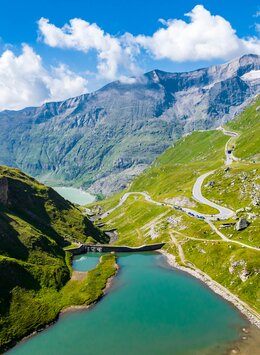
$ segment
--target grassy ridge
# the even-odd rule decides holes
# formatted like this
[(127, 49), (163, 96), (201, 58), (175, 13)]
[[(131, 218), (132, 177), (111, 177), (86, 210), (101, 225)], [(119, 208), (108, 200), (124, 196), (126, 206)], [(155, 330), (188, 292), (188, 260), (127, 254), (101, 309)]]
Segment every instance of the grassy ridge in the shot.
[[(259, 232), (260, 228), (260, 210), (259, 205), (255, 204), (258, 200), (260, 204), (260, 195), (257, 186), (260, 186), (260, 180), (259, 176), (260, 172), (260, 164), (254, 163), (237, 162), (233, 164), (229, 171), (227, 171), (223, 168), (218, 169), (215, 173), (205, 180), (204, 186), (202, 190), (204, 196), (213, 201), (237, 211), (236, 216), (246, 218), (251, 224), (245, 229), (237, 232), (233, 226), (223, 229), (222, 232), (228, 237), (255, 246), (260, 246)], [(216, 225), (221, 226), (222, 222), (216, 222)], [(208, 184), (209, 181), (214, 181), (213, 185)], [(233, 219), (228, 222), (233, 223), (237, 221)]]
[(113, 256), (104, 257), (95, 271), (89, 273), (87, 279), (81, 283), (70, 279), (71, 275), (70, 254), (65, 252), (62, 248), (74, 241), (89, 242), (107, 242), (107, 237), (87, 219), (79, 208), (64, 199), (52, 189), (40, 183), (16, 169), (0, 167), (0, 339), (1, 349), (38, 328), (52, 321), (63, 307), (75, 304), (88, 304), (100, 297), (107, 280), (115, 270)]
[(234, 130), (239, 133), (240, 133), (240, 137), (237, 139), (235, 144), (236, 146), (235, 152), (237, 157), (247, 160), (259, 162), (260, 156), (260, 123), (259, 125), (260, 117), (260, 100), (259, 95), (252, 104), (248, 107), (236, 118), (227, 124), (227, 128)]
[(0, 167), (0, 179), (8, 185), (8, 202), (5, 206), (0, 206), (0, 210), (14, 218), (17, 216), (36, 229), (40, 232), (47, 235), (60, 242), (63, 240), (59, 236), (65, 236), (72, 240), (73, 239), (84, 242), (88, 237), (94, 239), (101, 241), (100, 237), (105, 238), (82, 213), (79, 208), (75, 207), (72, 203), (64, 199), (52, 189), (40, 183), (17, 169), (4, 167)]
[[(186, 197), (186, 201), (184, 201), (183, 206), (189, 207), (190, 200), (192, 193), (192, 187), (198, 176), (205, 172), (212, 170), (222, 165), (224, 160), (224, 154), (223, 147), (230, 138), (217, 131), (206, 131), (202, 132), (194, 132), (175, 143), (174, 147), (169, 148), (161, 155), (156, 159), (154, 163), (139, 176), (135, 179), (127, 191), (147, 191), (153, 199), (163, 202), (165, 199), (169, 199)], [(108, 210), (116, 205), (126, 191), (123, 191), (103, 201), (100, 201), (99, 204), (104, 210)], [(196, 203), (196, 201), (192, 201), (193, 207), (203, 213), (217, 213), (215, 209), (208, 206)], [(93, 203), (88, 206), (92, 209), (97, 203)]]

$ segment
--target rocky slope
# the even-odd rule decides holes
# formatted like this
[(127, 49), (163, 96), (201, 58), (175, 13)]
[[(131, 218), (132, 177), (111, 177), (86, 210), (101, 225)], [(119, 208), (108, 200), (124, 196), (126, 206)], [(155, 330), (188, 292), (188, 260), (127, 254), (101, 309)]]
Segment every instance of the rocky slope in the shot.
[(247, 55), (228, 63), (185, 73), (169, 73), (156, 70), (132, 79), (130, 83), (114, 82), (93, 93), (80, 96), (63, 102), (49, 103), (37, 108), (29, 108), (19, 111), (4, 111), (0, 113), (0, 138), (1, 142), (0, 163), (11, 166), (18, 167), (50, 184), (73, 184), (87, 188), (92, 192), (108, 195), (126, 186), (131, 179), (142, 171), (167, 147), (180, 136), (191, 131), (211, 128), (229, 120), (260, 90), (260, 57), (256, 55)]

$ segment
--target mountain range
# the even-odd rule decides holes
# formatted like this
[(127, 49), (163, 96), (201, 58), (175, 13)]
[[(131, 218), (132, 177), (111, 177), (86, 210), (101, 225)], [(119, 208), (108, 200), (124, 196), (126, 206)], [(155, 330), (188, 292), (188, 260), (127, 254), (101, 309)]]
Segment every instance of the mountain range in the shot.
[(18, 111), (0, 111), (0, 137), (1, 143), (0, 164), (18, 168), (50, 185), (69, 185), (80, 186), (95, 194), (109, 195), (127, 186), (131, 180), (152, 163), (156, 157), (180, 137), (194, 130), (204, 130), (216, 127), (230, 120), (260, 91), (260, 55), (246, 55), (227, 63), (189, 72), (171, 73), (155, 70), (135, 78), (130, 78), (126, 82), (118, 81), (112, 82), (94, 93), (86, 94), (60, 102), (47, 103), (39, 107), (31, 107)]

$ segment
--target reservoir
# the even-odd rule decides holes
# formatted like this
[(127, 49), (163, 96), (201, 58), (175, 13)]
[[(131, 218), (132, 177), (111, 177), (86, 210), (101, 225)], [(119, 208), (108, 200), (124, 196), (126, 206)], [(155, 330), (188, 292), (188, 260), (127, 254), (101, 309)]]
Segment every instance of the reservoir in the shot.
[(81, 205), (85, 205), (91, 203), (95, 201), (95, 196), (81, 189), (76, 188), (72, 187), (53, 187), (54, 190), (59, 193), (62, 197), (71, 202), (77, 204)]
[(95, 268), (98, 263), (99, 263), (99, 259), (102, 254), (100, 252), (98, 255), (95, 253), (88, 253), (86, 254), (78, 255), (73, 258), (73, 263), (72, 265), (74, 270), (79, 271), (89, 271)]
[[(119, 272), (112, 282), (112, 286), (105, 297), (90, 309), (77, 311), (63, 314), (57, 323), (35, 336), (21, 343), (10, 351), (12, 355), (76, 355), (80, 354), (95, 355), (134, 355), (196, 355), (223, 354), (241, 335), (241, 328), (249, 325), (248, 321), (243, 318), (237, 309), (214, 293), (198, 280), (178, 270), (168, 267), (165, 257), (158, 253), (118, 254)], [(90, 260), (86, 257), (86, 266), (81, 255), (74, 260), (74, 267), (78, 270), (84, 271), (89, 268)], [(100, 254), (92, 254), (92, 258), (99, 258)]]

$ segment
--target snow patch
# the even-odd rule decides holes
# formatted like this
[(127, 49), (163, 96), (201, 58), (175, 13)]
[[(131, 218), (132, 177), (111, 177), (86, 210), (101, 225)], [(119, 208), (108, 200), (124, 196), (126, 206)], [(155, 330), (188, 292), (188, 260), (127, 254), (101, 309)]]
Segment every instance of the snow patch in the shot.
[(242, 79), (246, 81), (254, 81), (260, 79), (260, 70), (253, 70), (249, 72), (244, 74), (241, 78)]

